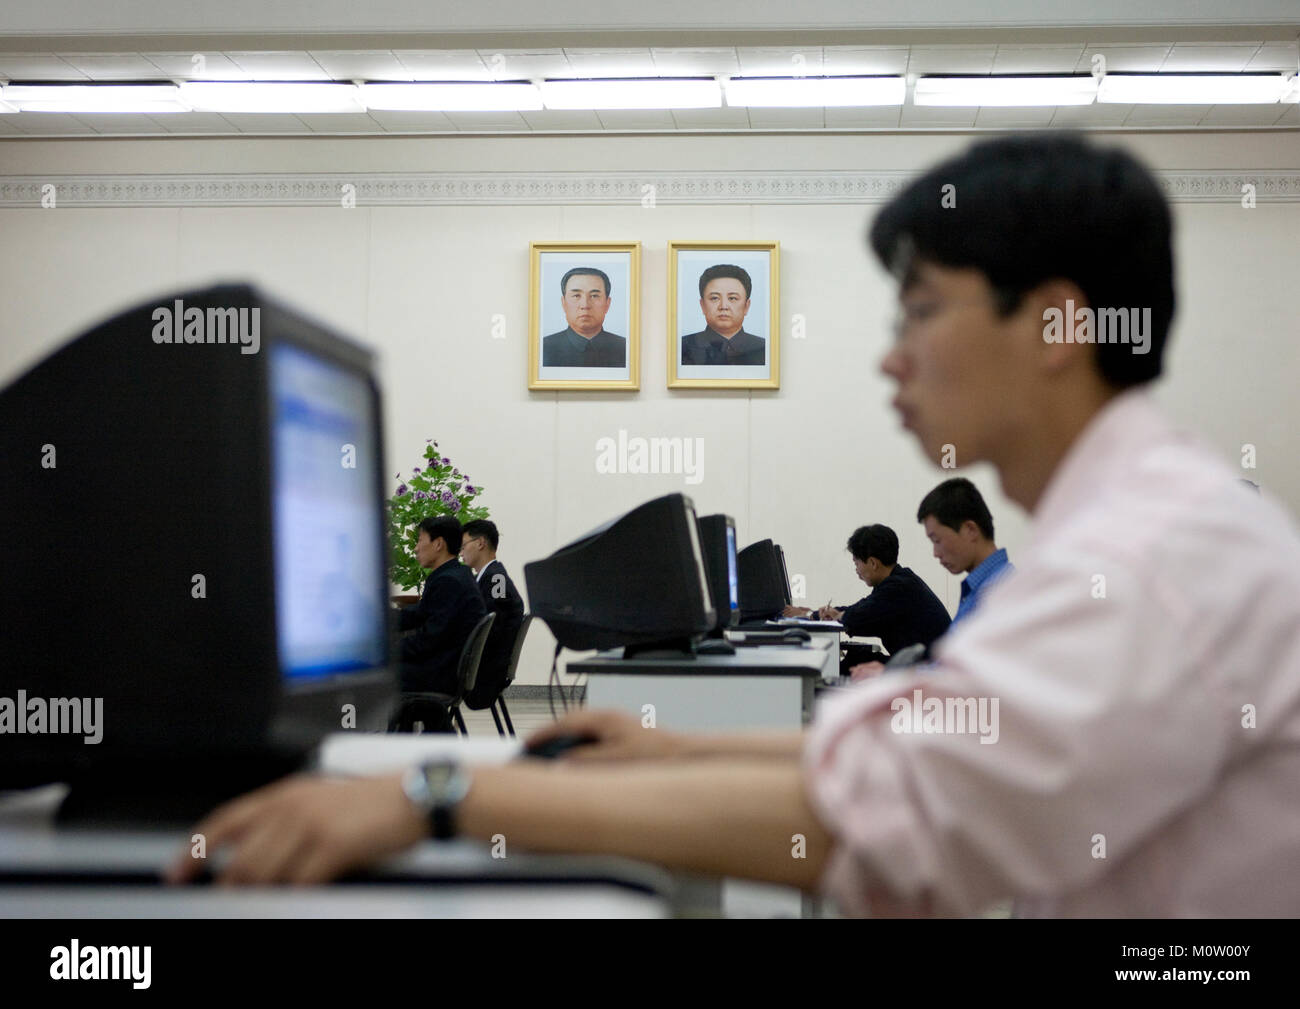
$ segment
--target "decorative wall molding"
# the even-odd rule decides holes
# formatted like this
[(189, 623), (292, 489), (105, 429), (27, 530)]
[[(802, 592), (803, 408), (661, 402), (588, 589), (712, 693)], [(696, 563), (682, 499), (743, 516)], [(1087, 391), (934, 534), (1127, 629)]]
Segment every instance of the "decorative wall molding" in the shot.
[[(269, 173), (0, 176), (0, 209), (39, 209), (52, 193), (55, 207), (174, 207), (341, 206), (351, 190), (357, 206), (520, 205), (639, 205), (652, 195), (656, 204), (870, 204), (885, 201), (915, 172), (879, 171), (625, 172), (454, 172), (326, 174), (281, 174)], [(1300, 202), (1300, 170), (1244, 171), (1158, 171), (1164, 190), (1173, 202), (1206, 203), (1240, 202), (1245, 184), (1254, 184), (1257, 202)]]

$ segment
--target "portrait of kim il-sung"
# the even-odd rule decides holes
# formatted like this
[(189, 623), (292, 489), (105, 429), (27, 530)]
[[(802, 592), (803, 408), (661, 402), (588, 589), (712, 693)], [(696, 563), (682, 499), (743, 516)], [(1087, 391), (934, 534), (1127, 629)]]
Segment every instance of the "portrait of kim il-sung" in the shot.
[(669, 270), (670, 286), (669, 387), (779, 388), (778, 305), (779, 274), (777, 242), (674, 242), (670, 243)]
[(637, 389), (639, 385), (639, 243), (536, 243), (531, 244), (531, 279), (529, 389)]

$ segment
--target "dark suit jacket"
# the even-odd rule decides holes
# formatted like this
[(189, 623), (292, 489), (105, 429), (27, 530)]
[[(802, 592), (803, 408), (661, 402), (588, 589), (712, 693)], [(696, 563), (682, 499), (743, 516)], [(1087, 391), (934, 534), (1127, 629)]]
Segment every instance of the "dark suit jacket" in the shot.
[(504, 687), (511, 653), (523, 621), (524, 607), (522, 598), (500, 560), (493, 560), (483, 568), (478, 578), (478, 588), (487, 611), (496, 614), (481, 660), (475, 687), (466, 697), (466, 706), (477, 711), (490, 706)]
[(475, 625), (487, 613), (471, 570), (454, 558), (432, 572), (426, 580), (419, 603), (402, 611), (399, 624), (401, 630), (414, 632), (401, 640), (402, 689), (408, 691), (432, 691), (451, 693), (455, 692), (457, 667), (460, 655)]
[(741, 330), (728, 340), (710, 328), (683, 337), (681, 365), (764, 365), (766, 361), (765, 339)]
[(627, 362), (627, 339), (603, 330), (591, 339), (583, 338), (569, 327), (564, 330), (544, 337), (542, 351), (542, 367), (597, 367), (624, 368)]
[(921, 578), (909, 569), (900, 565), (895, 567), (891, 574), (876, 586), (869, 595), (848, 607), (835, 607), (844, 611), (841, 620), (847, 633), (853, 636), (880, 637), (885, 648), (893, 655), (903, 648), (919, 642), (927, 647), (945, 632), (950, 623), (949, 614), (942, 603)]

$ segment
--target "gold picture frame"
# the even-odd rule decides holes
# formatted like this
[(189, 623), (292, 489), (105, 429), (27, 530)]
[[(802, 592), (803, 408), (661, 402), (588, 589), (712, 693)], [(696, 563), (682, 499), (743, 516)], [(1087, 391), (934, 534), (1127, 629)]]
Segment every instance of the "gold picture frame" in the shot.
[[(668, 388), (728, 388), (779, 389), (780, 331), (779, 297), (780, 281), (780, 244), (776, 241), (689, 241), (668, 242)], [(707, 281), (708, 307), (698, 288), (706, 270), (718, 268), (723, 274)], [(742, 306), (739, 301), (741, 293), (748, 293)], [(738, 321), (739, 329), (729, 330)]]
[[(529, 356), (528, 386), (529, 390), (640, 390), (640, 301), (641, 247), (639, 242), (530, 242)], [(594, 335), (589, 332), (592, 327), (600, 327)], [(605, 287), (602, 307), (600, 288)]]

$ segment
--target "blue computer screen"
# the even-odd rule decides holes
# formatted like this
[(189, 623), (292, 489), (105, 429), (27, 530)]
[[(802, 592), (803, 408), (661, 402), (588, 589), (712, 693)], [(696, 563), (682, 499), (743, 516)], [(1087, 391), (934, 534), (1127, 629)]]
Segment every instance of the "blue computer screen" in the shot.
[(381, 528), (383, 503), (377, 490), (379, 461), (372, 388), (362, 375), (295, 346), (279, 344), (271, 348), (270, 373), (273, 443), (273, 518), (278, 646), (282, 675), (295, 680), (375, 667), (383, 661), (386, 629), (385, 600), (386, 584)]
[(726, 528), (728, 577), (730, 608), (735, 611), (739, 609), (735, 528), (729, 524)]

